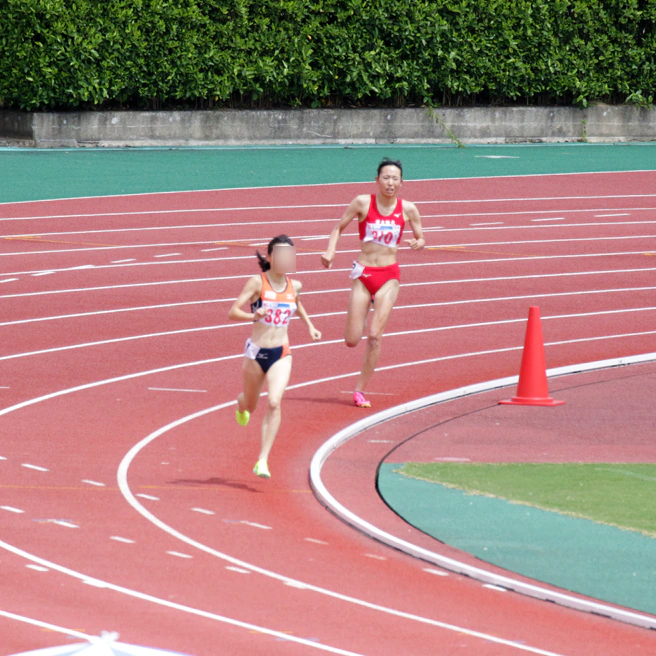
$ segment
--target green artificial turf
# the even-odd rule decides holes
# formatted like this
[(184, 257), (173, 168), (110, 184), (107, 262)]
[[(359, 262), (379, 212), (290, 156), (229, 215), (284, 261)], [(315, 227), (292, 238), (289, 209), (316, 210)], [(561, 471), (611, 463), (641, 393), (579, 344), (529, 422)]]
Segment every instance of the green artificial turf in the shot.
[(447, 463), (407, 463), (398, 471), (406, 476), (460, 489), (472, 494), (479, 494), (500, 498), (516, 503), (583, 518), (656, 537), (656, 464), (564, 463)]

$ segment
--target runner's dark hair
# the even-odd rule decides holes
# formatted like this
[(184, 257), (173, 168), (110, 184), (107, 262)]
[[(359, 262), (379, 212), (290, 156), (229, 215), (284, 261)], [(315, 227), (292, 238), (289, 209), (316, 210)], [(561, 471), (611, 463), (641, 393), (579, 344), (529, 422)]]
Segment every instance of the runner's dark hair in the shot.
[(396, 166), (401, 172), (401, 178), (403, 174), (402, 162), (399, 160), (393, 160), (385, 156), (378, 166), (377, 171), (377, 175), (379, 176), (383, 168), (387, 166)]
[[(274, 247), (279, 244), (284, 244), (292, 246), (295, 245), (289, 236), (282, 234), (272, 239), (267, 246), (267, 252), (269, 256), (271, 255)], [(263, 272), (270, 270), (271, 266), (270, 262), (267, 261), (266, 257), (262, 255), (259, 251), (256, 251), (256, 255), (260, 267)]]

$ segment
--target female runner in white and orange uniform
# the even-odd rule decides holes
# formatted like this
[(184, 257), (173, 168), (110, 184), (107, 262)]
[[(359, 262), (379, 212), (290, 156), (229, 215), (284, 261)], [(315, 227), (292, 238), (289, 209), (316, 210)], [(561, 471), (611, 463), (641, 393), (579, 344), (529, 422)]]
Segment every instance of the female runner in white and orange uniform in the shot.
[(356, 347), (362, 339), (372, 301), (374, 310), (371, 322), (360, 376), (354, 394), (354, 403), (359, 407), (371, 407), (370, 402), (364, 397), (363, 392), (374, 371), (380, 355), (382, 335), (399, 292), (400, 272), (396, 259), (396, 252), (401, 241), (406, 222), (412, 231), (413, 238), (405, 241), (414, 250), (422, 249), (425, 245), (419, 212), (413, 203), (397, 198), (402, 182), (402, 163), (385, 158), (378, 167), (376, 179), (378, 186), (378, 194), (357, 196), (350, 204), (330, 236), (328, 247), (321, 259), (323, 266), (330, 268), (333, 262), (339, 237), (353, 219), (358, 218), (361, 251), (350, 276), (353, 280), (349, 301), (345, 332), (345, 342), (348, 347)]
[[(290, 238), (281, 234), (268, 244), (266, 258), (257, 253), (262, 273), (250, 278), (229, 311), (229, 318), (235, 321), (254, 322), (252, 337), (247, 340), (242, 368), (243, 374), (243, 392), (238, 395), (236, 417), (240, 425), (245, 426), (256, 408), (264, 381), (268, 385), (267, 408), (261, 430), (261, 448), (258, 460), (253, 471), (260, 477), (269, 478), (268, 457), (281, 424), (281, 401), (291, 374), (292, 360), (288, 337), (288, 323), (296, 312), (309, 329), (311, 338), (315, 341), (321, 339), (321, 333), (313, 325), (300, 300), (301, 282), (290, 278), (285, 273), (295, 271), (295, 248)], [(240, 309), (250, 301), (250, 313)]]

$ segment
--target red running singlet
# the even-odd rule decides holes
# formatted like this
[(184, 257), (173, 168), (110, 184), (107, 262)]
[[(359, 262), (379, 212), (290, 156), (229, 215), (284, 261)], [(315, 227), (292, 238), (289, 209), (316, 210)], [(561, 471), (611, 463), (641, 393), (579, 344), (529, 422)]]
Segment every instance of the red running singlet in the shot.
[(370, 207), (365, 219), (359, 223), (359, 233), (361, 242), (371, 242), (392, 248), (396, 247), (400, 244), (405, 224), (403, 213), (402, 199), (398, 198), (396, 206), (391, 215), (387, 216), (380, 214), (376, 201), (376, 194), (371, 195)]

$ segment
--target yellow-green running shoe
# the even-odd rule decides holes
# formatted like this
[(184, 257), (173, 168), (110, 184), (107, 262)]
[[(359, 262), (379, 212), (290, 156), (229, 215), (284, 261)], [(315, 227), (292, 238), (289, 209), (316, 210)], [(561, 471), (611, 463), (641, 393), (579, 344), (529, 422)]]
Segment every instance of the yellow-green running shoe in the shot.
[(263, 478), (267, 478), (267, 479), (271, 477), (267, 464), (266, 460), (258, 460), (254, 467), (253, 472), (258, 476)]
[(238, 424), (242, 426), (246, 426), (249, 422), (250, 418), (250, 414), (247, 410), (240, 412), (237, 408), (236, 413), (236, 420)]

